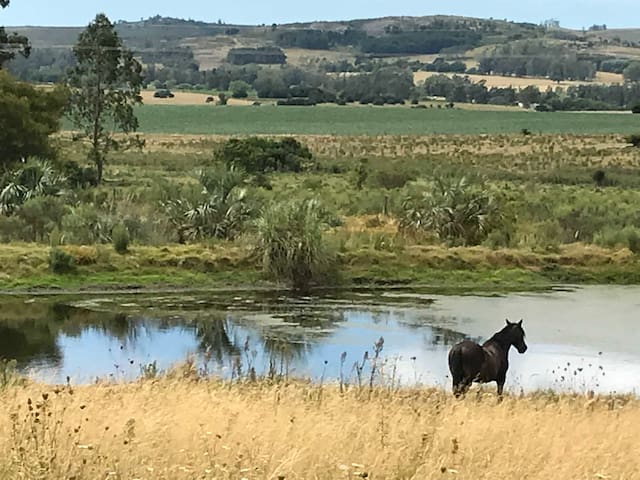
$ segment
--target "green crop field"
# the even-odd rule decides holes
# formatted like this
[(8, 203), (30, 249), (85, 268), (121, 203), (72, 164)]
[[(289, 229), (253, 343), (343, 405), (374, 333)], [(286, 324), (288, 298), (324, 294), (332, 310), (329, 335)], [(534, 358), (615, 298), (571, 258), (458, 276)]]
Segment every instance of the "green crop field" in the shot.
[(408, 134), (413, 135), (436, 134), (480, 134), (517, 133), (526, 128), (533, 133), (607, 134), (611, 133), (626, 134), (640, 131), (640, 117), (618, 113), (580, 113), (566, 112), (544, 113), (529, 112), (428, 109), (415, 109), (396, 107), (337, 106), (297, 107), (277, 107), (273, 106), (249, 107), (173, 106), (147, 105), (139, 108), (140, 130), (145, 133), (176, 134), (307, 134), (356, 135)]

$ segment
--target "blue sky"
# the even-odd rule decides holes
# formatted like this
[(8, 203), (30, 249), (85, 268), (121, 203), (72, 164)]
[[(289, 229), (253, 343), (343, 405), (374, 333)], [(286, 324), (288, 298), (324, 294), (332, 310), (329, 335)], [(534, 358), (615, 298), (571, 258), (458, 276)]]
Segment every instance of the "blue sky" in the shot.
[(181, 0), (101, 0), (97, 1), (69, 0), (11, 0), (11, 5), (0, 13), (0, 25), (51, 25), (62, 26), (85, 25), (99, 12), (104, 12), (113, 20), (137, 20), (156, 15), (170, 16), (209, 21), (223, 20), (228, 23), (253, 24), (302, 21), (368, 18), (391, 15), (417, 15), (450, 14), (489, 18), (489, 17), (537, 23), (548, 18), (557, 18), (563, 26), (575, 28), (587, 27), (595, 23), (608, 25), (612, 27), (640, 27), (640, 10), (637, 5), (638, 0), (541, 0), (522, 2), (499, 0), (441, 0), (437, 1), (411, 0), (326, 0), (319, 2), (308, 2), (296, 0), (241, 0), (229, 1)]

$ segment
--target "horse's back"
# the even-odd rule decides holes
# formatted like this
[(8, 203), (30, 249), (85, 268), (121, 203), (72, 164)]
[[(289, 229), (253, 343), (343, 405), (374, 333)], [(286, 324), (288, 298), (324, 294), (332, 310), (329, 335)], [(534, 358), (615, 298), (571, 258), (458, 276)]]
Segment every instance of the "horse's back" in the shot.
[(457, 344), (450, 350), (448, 358), (450, 371), (454, 376), (475, 376), (480, 370), (484, 361), (485, 354), (482, 347), (476, 343), (468, 340)]

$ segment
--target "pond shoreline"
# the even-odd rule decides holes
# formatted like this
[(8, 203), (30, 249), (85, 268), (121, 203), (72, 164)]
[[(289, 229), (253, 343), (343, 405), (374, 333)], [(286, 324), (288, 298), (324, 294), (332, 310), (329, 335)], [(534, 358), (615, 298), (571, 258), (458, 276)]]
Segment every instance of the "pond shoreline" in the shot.
[[(336, 290), (420, 288), (437, 292), (501, 293), (548, 290), (558, 285), (640, 285), (640, 260), (627, 249), (613, 250), (575, 243), (553, 252), (541, 252), (519, 249), (491, 249), (483, 247), (448, 247), (429, 245), (416, 245), (393, 251), (364, 248), (340, 252), (338, 274), (313, 288), (311, 292)], [(9, 244), (0, 246), (0, 295), (37, 295), (156, 292), (207, 291), (287, 290), (287, 285), (270, 280), (263, 274), (260, 263), (249, 247), (230, 244), (203, 245), (134, 246), (124, 255), (117, 254), (110, 245), (58, 247), (73, 258), (75, 266), (71, 273), (55, 274), (49, 268), (49, 246), (37, 244)]]
[(333, 287), (321, 286), (312, 287), (303, 292), (296, 292), (285, 286), (276, 284), (266, 285), (228, 285), (201, 287), (173, 285), (169, 284), (161, 285), (146, 285), (105, 287), (98, 285), (81, 288), (52, 288), (48, 287), (24, 289), (0, 289), (0, 297), (19, 297), (23, 296), (44, 297), (95, 295), (115, 296), (122, 295), (127, 296), (159, 294), (245, 293), (249, 292), (262, 293), (274, 293), (306, 295), (320, 295), (338, 292), (352, 293), (367, 292), (402, 291), (420, 291), (424, 293), (443, 294), (458, 294), (480, 296), (485, 295), (492, 296), (510, 293), (527, 292), (548, 292), (578, 289), (585, 286), (590, 286), (595, 284), (558, 284), (521, 286), (509, 289), (505, 288), (479, 287), (475, 285), (461, 285), (405, 284), (398, 284), (342, 285)]

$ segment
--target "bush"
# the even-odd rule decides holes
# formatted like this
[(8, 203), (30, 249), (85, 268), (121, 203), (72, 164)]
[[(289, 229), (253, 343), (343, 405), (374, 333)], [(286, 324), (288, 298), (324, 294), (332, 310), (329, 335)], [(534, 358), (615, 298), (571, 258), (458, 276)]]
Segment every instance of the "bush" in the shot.
[(621, 247), (628, 248), (635, 254), (640, 253), (640, 228), (629, 226), (621, 229), (617, 228), (607, 228), (600, 231), (594, 235), (594, 243), (605, 247), (612, 248)]
[(97, 169), (90, 167), (81, 167), (75, 162), (69, 161), (62, 164), (62, 172), (67, 181), (68, 186), (73, 189), (82, 189), (90, 187), (94, 187), (98, 185)]
[(5, 243), (9, 243), (13, 241), (26, 241), (29, 237), (30, 233), (27, 225), (22, 219), (15, 216), (10, 216), (0, 215), (0, 242)]
[(225, 93), (219, 93), (218, 98), (218, 100), (217, 104), (221, 106), (224, 106), (228, 104), (228, 99)]
[(458, 179), (452, 178), (437, 178), (431, 190), (423, 191), (416, 195), (410, 195), (402, 204), (402, 212), (399, 224), (400, 231), (418, 231), (423, 230), (435, 232), (441, 240), (454, 245), (477, 245), (484, 241), (488, 235), (500, 222), (502, 216), (496, 200), (482, 184), (475, 185), (463, 177)]
[(0, 198), (0, 212), (9, 214), (15, 212), (18, 207), (28, 200), (38, 197), (51, 196), (57, 196), (62, 194), (65, 178), (48, 162), (35, 159), (30, 159), (27, 163), (14, 171), (8, 172), (2, 178)]
[(377, 171), (371, 176), (370, 183), (375, 187), (379, 187), (391, 190), (392, 189), (396, 189), (404, 187), (409, 182), (414, 180), (418, 177), (414, 172), (408, 171), (403, 171), (386, 170), (382, 171)]
[(276, 101), (277, 106), (315, 106), (316, 102), (310, 98), (304, 97), (295, 97), (297, 98), (292, 98), (281, 100)]
[(635, 147), (640, 148), (640, 134), (633, 134), (626, 137), (626, 141)]
[(90, 245), (97, 243), (107, 243), (110, 239), (110, 233), (112, 229), (112, 219), (107, 215), (98, 210), (93, 204), (82, 204), (78, 206), (70, 208), (70, 212), (62, 218), (62, 231), (69, 243), (73, 244)]
[(28, 228), (28, 233), (27, 240), (36, 242), (43, 241), (48, 234), (55, 226), (59, 226), (62, 219), (67, 210), (63, 200), (59, 197), (45, 196), (33, 197), (20, 206), (16, 212), (16, 216), (23, 220)]
[(236, 166), (251, 174), (276, 172), (300, 172), (312, 159), (312, 155), (308, 148), (291, 137), (278, 140), (255, 137), (243, 139), (231, 139), (223, 143), (216, 155), (229, 166)]
[(640, 103), (635, 105), (631, 108), (631, 112), (634, 114), (640, 114)]
[(169, 90), (167, 89), (160, 89), (156, 91), (155, 91), (153, 96), (156, 98), (166, 99), (167, 98), (174, 98), (175, 95)]
[(592, 178), (594, 181), (596, 185), (600, 187), (605, 185), (606, 178), (606, 174), (603, 170), (599, 169), (600, 170), (597, 170), (593, 173)]
[(71, 273), (75, 271), (75, 261), (73, 257), (59, 248), (51, 248), (49, 255), (49, 267), (52, 272), (56, 274), (66, 274)]
[(361, 190), (369, 175), (368, 159), (361, 159), (355, 168), (353, 174), (353, 182), (355, 185), (356, 189)]
[(219, 164), (216, 168), (209, 169), (200, 173), (201, 190), (198, 198), (186, 198), (164, 201), (163, 205), (170, 222), (175, 229), (178, 236), (178, 241), (182, 243), (188, 240), (200, 240), (206, 238), (215, 238), (231, 240), (243, 233), (246, 223), (253, 214), (253, 209), (248, 197), (247, 189), (243, 188), (247, 180), (245, 172)]
[(233, 98), (247, 98), (249, 93), (250, 85), (242, 80), (235, 80), (230, 83), (229, 88), (231, 92)]
[(112, 239), (114, 248), (117, 253), (121, 254), (125, 254), (128, 250), (130, 239), (129, 231), (124, 225), (118, 224), (113, 228), (112, 233)]
[(327, 227), (327, 214), (316, 200), (306, 200), (273, 205), (266, 210), (258, 222), (258, 233), (259, 237), (258, 252), (262, 258), (263, 268), (266, 274), (276, 280), (284, 281), (297, 290), (306, 290), (313, 284), (317, 284), (327, 279), (336, 268), (336, 256), (325, 242), (323, 234)]

